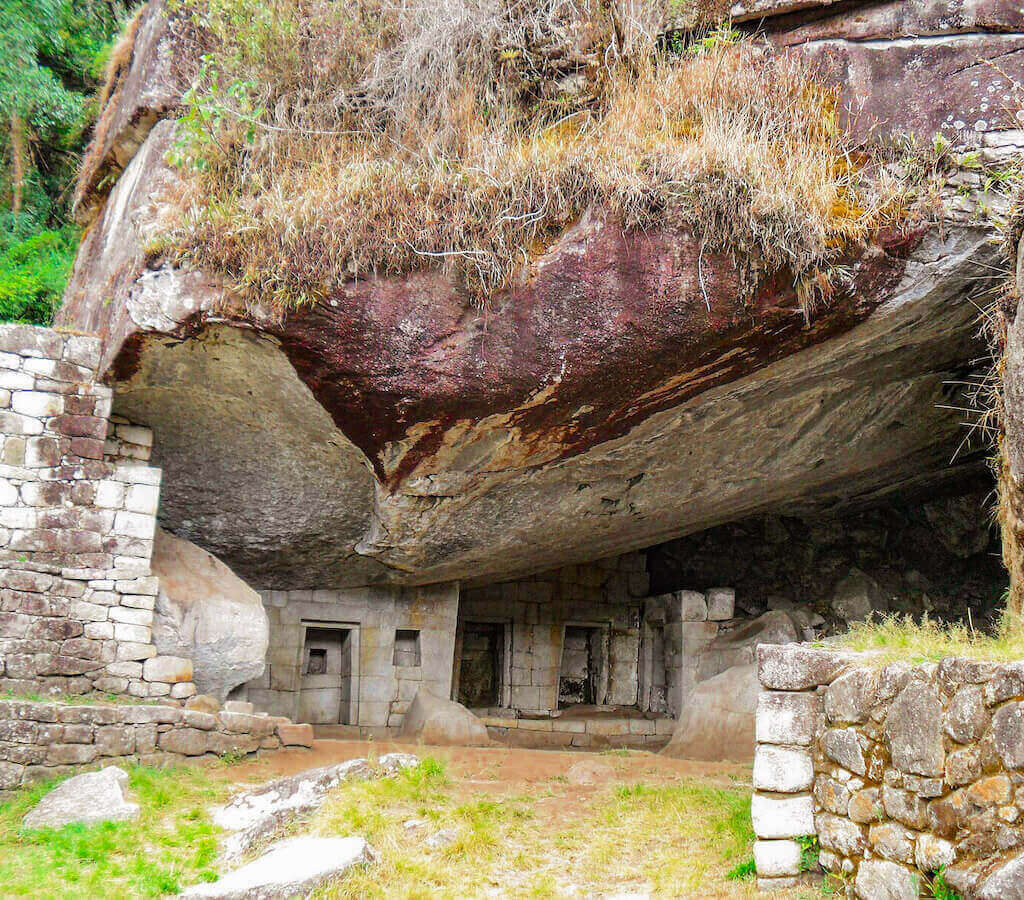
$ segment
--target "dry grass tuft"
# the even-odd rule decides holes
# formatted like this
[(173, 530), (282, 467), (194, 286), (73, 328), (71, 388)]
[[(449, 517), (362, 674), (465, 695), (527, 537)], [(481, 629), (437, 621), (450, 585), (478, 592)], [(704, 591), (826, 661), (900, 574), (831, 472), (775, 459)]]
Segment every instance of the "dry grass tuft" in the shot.
[(762, 270), (788, 269), (801, 284), (809, 307), (831, 289), (823, 271), (876, 228), (904, 214), (901, 180), (850, 147), (837, 122), (834, 94), (814, 84), (799, 62), (772, 55), (724, 31), (679, 54), (658, 49), (642, 16), (615, 14), (602, 0), (408, 0), (386, 7), (355, 0), (182, 0), (212, 46), (196, 88), (188, 94), (176, 162), (192, 175), (171, 242), (179, 258), (220, 273), (248, 300), (280, 309), (325, 298), (352, 279), (438, 266), (460, 281), (477, 301), (510, 284), (523, 267), (592, 207), (632, 228), (665, 227), (693, 230), (711, 250), (732, 251)]
[(1019, 614), (1007, 610), (995, 631), (991, 633), (977, 631), (968, 623), (941, 623), (925, 616), (919, 620), (906, 616), (887, 616), (864, 622), (852, 623), (849, 631), (839, 639), (839, 645), (860, 651), (870, 651), (876, 654), (879, 662), (901, 661), (937, 661), (949, 657), (961, 657), (1001, 661), (1024, 658), (1024, 621)]

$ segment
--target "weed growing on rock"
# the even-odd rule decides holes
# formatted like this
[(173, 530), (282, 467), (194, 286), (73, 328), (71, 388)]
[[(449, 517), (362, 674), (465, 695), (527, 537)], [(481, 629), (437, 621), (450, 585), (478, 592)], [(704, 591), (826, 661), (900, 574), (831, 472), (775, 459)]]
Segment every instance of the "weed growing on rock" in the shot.
[(513, 282), (571, 226), (590, 214), (617, 220), (628, 229), (668, 228), (697, 234), (708, 252), (729, 251), (753, 270), (791, 272), (809, 309), (836, 290), (830, 267), (875, 228), (905, 215), (900, 178), (853, 147), (838, 124), (835, 95), (814, 83), (799, 60), (775, 55), (726, 30), (687, 48), (659, 42), (655, 27), (640, 14), (623, 17), (598, 0), (430, 0), (406, 0), (394, 6), (343, 0), (177, 0), (207, 49), (194, 86), (186, 95), (174, 160), (187, 177), (179, 221), (169, 240), (173, 257), (222, 275), (244, 299), (280, 310), (327, 298), (353, 279), (399, 275), (424, 267), (441, 268), (479, 302)]

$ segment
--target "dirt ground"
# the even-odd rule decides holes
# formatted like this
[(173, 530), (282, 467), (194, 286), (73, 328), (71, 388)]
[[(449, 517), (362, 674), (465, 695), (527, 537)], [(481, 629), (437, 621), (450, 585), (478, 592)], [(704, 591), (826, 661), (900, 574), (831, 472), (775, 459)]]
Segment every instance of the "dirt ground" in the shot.
[(553, 778), (565, 775), (569, 768), (582, 760), (598, 758), (616, 771), (616, 782), (629, 783), (641, 779), (653, 782), (697, 778), (720, 787), (737, 787), (750, 784), (750, 765), (722, 762), (710, 762), (674, 759), (642, 751), (610, 751), (598, 752), (537, 750), (497, 746), (484, 748), (439, 747), (383, 741), (316, 740), (311, 750), (293, 749), (261, 753), (259, 758), (234, 766), (226, 772), (238, 780), (266, 780), (348, 760), (393, 752), (403, 752), (444, 760), (453, 779), (481, 786), (508, 787), (520, 792), (532, 783), (549, 781)]
[[(413, 745), (383, 741), (317, 740), (311, 750), (280, 750), (230, 767), (221, 776), (237, 783), (250, 784), (348, 760), (401, 751), (443, 762), (450, 801), (435, 828), (446, 825), (452, 809), (490, 802), (529, 810), (528, 836), (514, 830), (502, 832), (498, 847), (476, 860), (456, 855), (449, 862), (464, 873), (484, 873), (484, 886), (452, 891), (455, 871), (448, 878), (421, 855), (422, 875), (411, 877), (403, 864), (381, 871), (377, 877), (325, 897), (578, 897), (658, 896), (744, 899), (757, 895), (753, 882), (726, 881), (723, 874), (738, 861), (707, 863), (717, 844), (670, 804), (655, 812), (622, 812), (616, 829), (602, 826), (617, 796), (641, 786), (646, 791), (697, 785), (699, 790), (751, 791), (750, 765), (672, 759), (642, 751), (572, 752), (504, 747), (460, 748)], [(587, 877), (586, 834), (592, 826), (607, 855), (622, 857), (621, 864), (604, 863), (600, 885)], [(416, 855), (423, 837), (405, 836), (393, 825), (376, 836), (393, 856)], [(581, 784), (569, 770), (581, 763), (597, 767), (599, 775), (594, 784)], [(687, 871), (690, 857), (699, 871), (686, 886), (671, 880), (681, 871)], [(551, 873), (546, 888), (537, 888), (537, 871)], [(673, 865), (672, 876), (643, 874)], [(395, 811), (383, 813), (398, 820), (412, 813)], [(666, 854), (677, 858), (675, 863), (666, 863)], [(518, 868), (510, 861), (518, 854)]]

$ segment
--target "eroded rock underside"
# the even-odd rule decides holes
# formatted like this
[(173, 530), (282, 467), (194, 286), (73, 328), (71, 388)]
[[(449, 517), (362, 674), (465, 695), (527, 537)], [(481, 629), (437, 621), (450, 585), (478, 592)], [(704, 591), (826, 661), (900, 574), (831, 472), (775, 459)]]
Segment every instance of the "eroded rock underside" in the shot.
[[(849, 286), (807, 322), (786, 273), (765, 276), (749, 302), (741, 299), (739, 266), (728, 255), (700, 254), (700, 235), (667, 231), (627, 232), (597, 209), (572, 227), (509, 289), (479, 311), (436, 270), (352, 284), (326, 301), (275, 320), (256, 311), (234, 312), (221, 287), (204, 273), (146, 264), (146, 249), (179, 176), (163, 159), (174, 137), (173, 37), (154, 2), (140, 20), (135, 52), (111, 95), (79, 205), (94, 215), (69, 285), (59, 324), (103, 335), (107, 376), (115, 388), (115, 411), (154, 430), (154, 462), (164, 469), (161, 526), (213, 552), (250, 584), (262, 589), (332, 588), (383, 582), (494, 581), (650, 546), (753, 515), (818, 515), (906, 491), (976, 489), (981, 449), (964, 442), (962, 384), (985, 366), (976, 301), (998, 276), (1000, 254), (991, 220), (980, 214), (981, 177), (965, 171), (954, 180), (941, 226), (883, 234), (848, 264)], [(848, 123), (857, 133), (942, 135), (994, 159), (1019, 151), (1019, 124), (1005, 113), (1006, 71), (1020, 72), (1024, 49), (1020, 10), (1007, 2), (742, 4), (742, 28), (761, 27), (782, 52), (806, 53), (849, 102)]]

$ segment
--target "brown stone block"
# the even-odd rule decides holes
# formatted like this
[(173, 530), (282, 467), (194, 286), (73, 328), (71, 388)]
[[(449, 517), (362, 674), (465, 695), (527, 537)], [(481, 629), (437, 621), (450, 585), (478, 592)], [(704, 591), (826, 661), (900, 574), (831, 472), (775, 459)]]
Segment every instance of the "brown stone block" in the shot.
[(95, 744), (102, 756), (124, 756), (135, 752), (135, 734), (133, 726), (115, 725), (97, 727), (95, 738)]
[(277, 735), (284, 746), (293, 746), (312, 747), (314, 737), (313, 732), (313, 726), (306, 724), (278, 724), (276, 731)]
[(98, 755), (98, 749), (92, 744), (55, 744), (50, 746), (47, 752), (46, 761), (48, 765), (73, 765), (89, 763), (95, 760)]
[(105, 419), (93, 416), (65, 415), (54, 417), (50, 422), (50, 428), (58, 433), (68, 436), (93, 438), (102, 441), (106, 438), (107, 423)]

